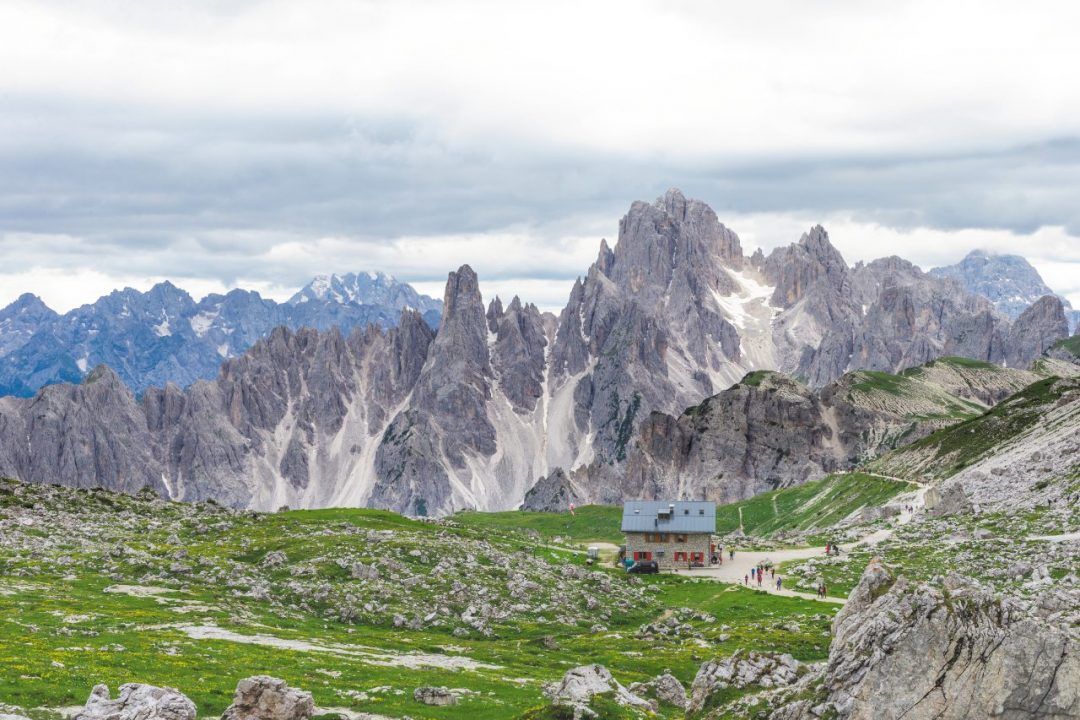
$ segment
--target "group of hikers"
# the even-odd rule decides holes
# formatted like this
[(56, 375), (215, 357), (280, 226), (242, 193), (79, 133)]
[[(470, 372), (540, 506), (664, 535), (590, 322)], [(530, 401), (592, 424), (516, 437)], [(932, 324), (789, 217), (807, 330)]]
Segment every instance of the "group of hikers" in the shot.
[(758, 587), (762, 587), (766, 571), (770, 573), (770, 581), (775, 580), (776, 591), (782, 590), (783, 577), (776, 577), (775, 568), (771, 566), (767, 568), (760, 563), (757, 567), (752, 567), (749, 574), (744, 576), (744, 585), (750, 586), (752, 582), (756, 581)]

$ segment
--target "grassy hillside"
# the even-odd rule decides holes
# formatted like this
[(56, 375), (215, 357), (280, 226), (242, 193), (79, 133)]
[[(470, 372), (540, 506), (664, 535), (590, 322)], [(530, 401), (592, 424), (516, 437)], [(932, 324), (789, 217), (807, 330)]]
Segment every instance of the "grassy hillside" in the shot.
[(1031, 428), (1066, 394), (1080, 389), (1080, 380), (1051, 377), (1034, 382), (1018, 393), (1004, 400), (980, 416), (937, 431), (924, 438), (892, 452), (870, 463), (868, 467), (871, 471), (902, 477), (946, 478), (960, 471), (998, 447), (1014, 439), (1020, 434)]
[(468, 528), (507, 531), (534, 530), (547, 539), (560, 537), (568, 541), (585, 544), (595, 541), (621, 543), (623, 537), (620, 531), (622, 509), (616, 506), (586, 505), (575, 509), (575, 514), (520, 511), (494, 512), (489, 513), (470, 511), (459, 512), (452, 517), (452, 521)]
[[(825, 658), (833, 605), (775, 596), (676, 575), (641, 578), (606, 568), (586, 567), (580, 554), (555, 550), (523, 533), (455, 523), (418, 522), (385, 512), (349, 509), (262, 514), (167, 502), (150, 495), (131, 496), (0, 481), (0, 678), (0, 706), (22, 707), (36, 720), (59, 717), (54, 709), (82, 704), (96, 683), (144, 682), (177, 687), (197, 703), (201, 717), (221, 716), (239, 679), (266, 672), (312, 692), (318, 705), (392, 717), (511, 720), (545, 704), (541, 688), (575, 665), (602, 662), (623, 684), (653, 678), (667, 668), (688, 685), (704, 659), (729, 655), (741, 647), (788, 652), (805, 661)], [(456, 706), (429, 707), (412, 700), (413, 689), (426, 685), (468, 689)], [(673, 617), (680, 630), (659, 638), (642, 633), (643, 626)], [(581, 537), (594, 534), (585, 524), (576, 533)], [(658, 717), (682, 717), (667, 708)]]
[[(829, 527), (861, 508), (882, 505), (897, 495), (915, 488), (914, 484), (857, 472), (834, 475), (799, 486), (761, 494), (750, 499), (717, 507), (717, 532), (722, 534), (737, 530), (740, 526), (740, 510), (743, 530), (749, 535), (764, 536), (783, 530), (807, 530)], [(464, 527), (479, 530), (493, 530), (499, 533), (534, 530), (547, 542), (559, 538), (576, 543), (586, 544), (596, 541), (619, 543), (624, 539), (620, 531), (621, 508), (614, 506), (585, 506), (576, 510), (576, 514), (514, 511), (494, 513), (462, 512), (453, 516), (452, 521)]]
[(743, 531), (748, 534), (761, 536), (784, 530), (807, 530), (823, 528), (833, 525), (863, 507), (882, 505), (897, 495), (915, 488), (914, 484), (858, 473), (833, 475), (795, 487), (762, 494), (745, 501), (717, 507), (717, 529), (721, 534), (739, 529), (741, 520)]

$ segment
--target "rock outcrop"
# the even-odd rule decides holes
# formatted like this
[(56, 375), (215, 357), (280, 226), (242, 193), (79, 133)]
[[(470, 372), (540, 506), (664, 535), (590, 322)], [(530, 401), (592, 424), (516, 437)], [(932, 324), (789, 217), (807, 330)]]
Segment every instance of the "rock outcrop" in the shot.
[(610, 672), (602, 665), (595, 664), (574, 668), (567, 671), (561, 681), (545, 688), (545, 694), (554, 704), (570, 706), (577, 709), (586, 708), (595, 695), (607, 695), (619, 704), (632, 707), (654, 709), (650, 702), (633, 694), (612, 677)]
[(761, 688), (775, 688), (793, 684), (798, 678), (800, 663), (788, 654), (759, 653), (739, 650), (723, 660), (707, 662), (701, 666), (695, 678), (685, 707), (688, 717), (700, 712), (710, 704), (710, 698), (714, 693), (731, 688), (741, 689), (753, 686)]
[[(969, 720), (991, 718), (1080, 717), (1080, 644), (1072, 628), (1026, 611), (1017, 602), (996, 596), (968, 580), (950, 575), (940, 587), (907, 583), (875, 559), (834, 620), (828, 667), (823, 677), (828, 707), (839, 717), (854, 720)], [(804, 711), (789, 717), (808, 718), (818, 716)]]
[(682, 683), (668, 671), (645, 683), (633, 683), (628, 688), (631, 693), (647, 700), (654, 699), (659, 703), (665, 703), (680, 708), (686, 708), (688, 699), (686, 689)]
[(268, 676), (262, 675), (243, 679), (238, 683), (234, 700), (222, 716), (223, 720), (309, 720), (314, 712), (314, 703), (310, 693), (289, 687), (285, 681)]
[(582, 499), (572, 480), (566, 474), (562, 468), (556, 468), (545, 477), (538, 478), (535, 484), (526, 493), (521, 509), (526, 511), (547, 512), (566, 512), (572, 504), (580, 504)]
[(117, 699), (111, 699), (108, 687), (104, 685), (95, 686), (83, 709), (73, 715), (73, 720), (196, 720), (196, 707), (192, 701), (175, 689), (133, 683), (121, 685)]

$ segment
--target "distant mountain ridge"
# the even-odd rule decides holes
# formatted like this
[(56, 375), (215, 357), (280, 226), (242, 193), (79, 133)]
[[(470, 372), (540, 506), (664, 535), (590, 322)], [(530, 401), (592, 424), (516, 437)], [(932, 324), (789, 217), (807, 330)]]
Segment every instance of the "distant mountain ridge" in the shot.
[[(585, 478), (579, 496), (593, 498), (673, 496), (725, 498), (811, 479), (880, 448), (879, 440), (859, 436), (863, 426), (877, 426), (877, 438), (908, 437), (909, 407), (935, 408), (942, 395), (922, 381), (907, 381), (899, 406), (884, 391), (866, 408), (858, 385), (899, 382), (861, 375), (839, 401), (829, 386), (853, 371), (896, 373), (950, 355), (984, 365), (1024, 369), (1068, 334), (1061, 300), (1045, 295), (1010, 323), (988, 300), (895, 256), (849, 266), (818, 225), (789, 246), (745, 256), (738, 237), (706, 204), (672, 189), (654, 202), (634, 202), (621, 221), (615, 246), (601, 240), (597, 260), (575, 284), (558, 318), (520, 300), (483, 302), (476, 273), (466, 264), (448, 275), (438, 331), (413, 310), (403, 310), (396, 327), (372, 325), (352, 332), (276, 329), (240, 356), (227, 359), (216, 377), (181, 390), (174, 385), (148, 388), (138, 400), (109, 367), (93, 371), (83, 384), (47, 387), (30, 399), (0, 398), (0, 473), (31, 481), (127, 489), (148, 485), (176, 500), (208, 499), (254, 508), (368, 506), (435, 516), (463, 508), (499, 510), (517, 507), (537, 480), (563, 468), (566, 477)], [(304, 308), (348, 292), (349, 282), (325, 280), (289, 308)], [(137, 343), (169, 342), (176, 324), (151, 314)], [(748, 458), (737, 467), (700, 453), (703, 438), (732, 458)], [(742, 380), (752, 371), (776, 371), (788, 376), (754, 386)], [(681, 415), (687, 407), (703, 408), (694, 416)]]
[(224, 295), (214, 293), (196, 302), (187, 292), (166, 281), (143, 293), (126, 287), (62, 315), (53, 312), (36, 296), (26, 294), (0, 312), (0, 395), (31, 395), (42, 386), (62, 382), (80, 382), (96, 365), (107, 364), (136, 392), (170, 383), (185, 387), (198, 380), (215, 377), (223, 360), (240, 355), (276, 327), (329, 329), (337, 325), (345, 332), (374, 322), (388, 328), (397, 324), (402, 309), (414, 309), (435, 328), (441, 315), (441, 303), (382, 273), (320, 276), (296, 293), (287, 303), (278, 303), (249, 290), (235, 289)]
[(1072, 328), (1076, 328), (1080, 318), (1080, 311), (1074, 310), (1066, 298), (1056, 295), (1026, 258), (1013, 254), (999, 254), (977, 249), (972, 251), (956, 264), (932, 268), (928, 273), (935, 277), (956, 279), (969, 292), (985, 297), (993, 303), (995, 308), (1014, 321), (1031, 305), (1043, 296), (1054, 295), (1060, 298)]

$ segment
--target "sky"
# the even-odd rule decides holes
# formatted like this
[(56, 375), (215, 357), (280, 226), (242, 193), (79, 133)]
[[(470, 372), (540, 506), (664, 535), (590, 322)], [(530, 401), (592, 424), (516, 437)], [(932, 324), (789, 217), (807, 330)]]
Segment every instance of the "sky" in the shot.
[(479, 273), (482, 291), (558, 309), (634, 200), (652, 200), (671, 186), (709, 203), (749, 250), (793, 243), (813, 224), (822, 223), (848, 262), (898, 254), (925, 268), (957, 261), (974, 248), (1025, 255), (1054, 289), (1080, 307), (1080, 47), (1080, 5), (1072, 2), (752, 2), (394, 0), (266, 0), (4, 0), (0, 5), (0, 305), (29, 290), (62, 312), (124, 285), (142, 289), (167, 278), (197, 296), (243, 286), (283, 300), (317, 274), (383, 270), (439, 297), (448, 272), (467, 262)]

